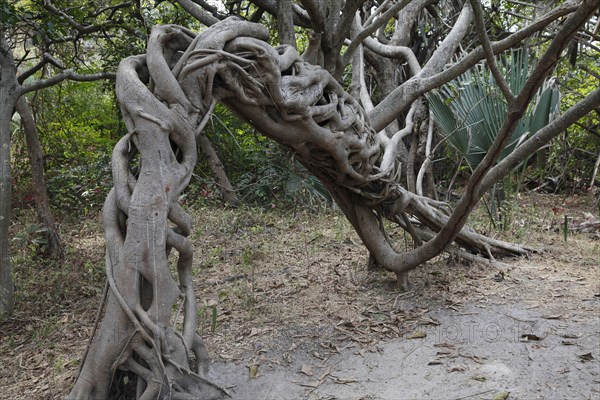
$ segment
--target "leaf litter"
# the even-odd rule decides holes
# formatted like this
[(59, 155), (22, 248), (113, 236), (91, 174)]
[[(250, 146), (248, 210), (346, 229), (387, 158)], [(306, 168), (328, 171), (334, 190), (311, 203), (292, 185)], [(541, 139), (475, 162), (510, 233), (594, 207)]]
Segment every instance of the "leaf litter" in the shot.
[[(301, 212), (292, 218), (284, 212), (243, 209), (204, 208), (192, 212), (194, 220), (195, 276), (200, 330), (213, 359), (236, 363), (252, 358), (252, 364), (248, 363), (248, 376), (255, 380), (267, 376), (274, 365), (294, 365), (298, 352), (304, 352), (316, 362), (296, 371), (313, 390), (328, 382), (341, 385), (355, 385), (362, 377), (341, 375), (329, 360), (347, 349), (364, 358), (379, 349), (379, 344), (414, 336), (415, 342), (432, 340), (431, 330), (440, 324), (430, 311), (443, 308), (477, 318), (477, 312), (464, 312), (465, 304), (475, 305), (482, 310), (510, 303), (515, 297), (540, 313), (525, 318), (534, 321), (555, 321), (565, 327), (563, 331), (549, 331), (548, 336), (560, 335), (564, 346), (580, 346), (581, 334), (572, 334), (568, 327), (582, 307), (593, 307), (591, 302), (598, 293), (596, 284), (598, 244), (581, 235), (571, 234), (566, 244), (561, 241), (561, 235), (535, 230), (544, 222), (531, 221), (527, 240), (544, 244), (552, 253), (512, 263), (511, 268), (502, 271), (483, 265), (463, 265), (443, 255), (411, 274), (414, 290), (404, 293), (396, 289), (393, 273), (365, 270), (367, 255), (357, 236), (342, 216), (332, 211), (322, 215)], [(47, 305), (37, 308), (20, 307), (13, 319), (1, 326), (0, 386), (10, 399), (61, 398), (67, 393), (77, 369), (77, 362), (88, 339), (99, 294), (95, 292), (89, 301), (54, 309), (51, 314)], [(430, 364), (445, 365), (445, 372), (456, 374), (488, 361), (483, 354), (471, 354), (458, 342), (441, 341), (432, 345), (438, 350)], [(65, 241), (78, 248), (84, 257), (102, 265), (103, 256), (101, 232), (95, 228), (86, 233), (65, 234)], [(42, 341), (30, 341), (47, 323), (49, 315), (55, 315), (57, 323)], [(524, 331), (527, 346), (547, 340), (538, 330)], [(583, 363), (597, 362), (595, 354), (584, 350), (576, 357)], [(536, 197), (533, 202), (542, 207), (546, 198)], [(398, 240), (404, 234), (391, 231), (392, 240)], [(212, 318), (213, 307), (217, 318)]]

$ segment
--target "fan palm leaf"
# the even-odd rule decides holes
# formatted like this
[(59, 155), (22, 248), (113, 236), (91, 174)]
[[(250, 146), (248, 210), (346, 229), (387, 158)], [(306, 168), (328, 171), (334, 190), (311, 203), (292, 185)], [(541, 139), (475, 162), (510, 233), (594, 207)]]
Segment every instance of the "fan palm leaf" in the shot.
[[(473, 169), (478, 165), (489, 150), (506, 118), (507, 104), (488, 69), (480, 64), (428, 96), (430, 106), (433, 112), (434, 121), (445, 139), (457, 150), (460, 155), (466, 158)], [(549, 123), (555, 117), (560, 95), (555, 85), (546, 82), (530, 111), (523, 116), (515, 128), (510, 141), (501, 154), (499, 160), (507, 156), (519, 145), (530, 136)], [(504, 74), (508, 85), (513, 93), (518, 93), (522, 88), (528, 76), (529, 56), (526, 50), (521, 49), (513, 51), (501, 59), (499, 64)]]

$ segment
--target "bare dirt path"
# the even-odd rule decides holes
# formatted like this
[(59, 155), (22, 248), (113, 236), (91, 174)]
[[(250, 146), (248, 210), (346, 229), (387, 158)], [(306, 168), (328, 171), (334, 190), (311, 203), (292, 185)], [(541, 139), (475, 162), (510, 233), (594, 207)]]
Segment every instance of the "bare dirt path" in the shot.
[[(461, 399), (490, 399), (505, 395), (512, 399), (596, 399), (600, 397), (600, 370), (598, 362), (599, 328), (598, 316), (600, 301), (591, 297), (574, 300), (566, 306), (561, 298), (550, 299), (544, 306), (531, 307), (528, 303), (510, 301), (499, 304), (489, 303), (448, 308), (434, 306), (425, 314), (437, 323), (421, 327), (407, 337), (388, 340), (373, 346), (342, 342), (333, 347), (327, 345), (332, 338), (326, 334), (312, 336), (313, 349), (305, 344), (291, 351), (263, 349), (236, 362), (217, 362), (212, 375), (225, 386), (230, 386), (234, 399)], [(252, 365), (258, 370), (255, 379), (250, 378)], [(288, 338), (290, 346), (298, 345), (298, 340)]]

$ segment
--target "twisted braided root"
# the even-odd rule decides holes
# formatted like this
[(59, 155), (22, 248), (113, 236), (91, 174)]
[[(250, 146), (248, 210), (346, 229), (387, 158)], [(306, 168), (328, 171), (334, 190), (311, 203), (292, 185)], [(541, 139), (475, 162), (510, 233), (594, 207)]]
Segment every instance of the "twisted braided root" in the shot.
[[(192, 278), (193, 247), (188, 238), (192, 220), (176, 202), (188, 183), (196, 161), (196, 143), (216, 102), (223, 102), (263, 133), (294, 152), (299, 160), (325, 184), (379, 264), (405, 278), (405, 272), (422, 262), (422, 258), (397, 254), (388, 241), (378, 217), (385, 216), (406, 229), (423, 249), (447, 220), (444, 204), (409, 193), (398, 184), (400, 168), (396, 159), (397, 144), (405, 130), (391, 138), (372, 130), (364, 110), (327, 71), (302, 61), (294, 49), (288, 46), (273, 48), (266, 43), (268, 32), (264, 26), (228, 18), (197, 36), (181, 27), (167, 25), (153, 28), (146, 54), (123, 60), (118, 69), (116, 89), (128, 132), (115, 146), (112, 158), (114, 186), (104, 205), (104, 223), (107, 246), (106, 269), (109, 288), (104, 315), (86, 353), (86, 359), (69, 399), (96, 399), (108, 396), (114, 374), (117, 369), (130, 371), (138, 377), (136, 398), (205, 399), (222, 397), (225, 391), (206, 379), (208, 360), (206, 349), (197, 333), (196, 309)], [(491, 256), (493, 250), (505, 250), (513, 255), (523, 252), (464, 229), (458, 236), (458, 243)], [(176, 331), (171, 313), (181, 300), (184, 317), (182, 332)], [(178, 284), (169, 270), (168, 255), (174, 249), (178, 254)]]
[[(222, 397), (226, 392), (205, 378), (208, 366), (208, 354), (197, 332), (196, 309), (192, 278), (193, 246), (187, 238), (191, 229), (191, 219), (178, 204), (178, 198), (189, 182), (196, 160), (196, 135), (208, 109), (193, 107), (181, 90), (172, 72), (174, 55), (187, 49), (195, 38), (188, 31), (172, 26), (163, 26), (153, 30), (148, 49), (148, 55), (128, 58), (120, 64), (117, 76), (117, 93), (129, 133), (120, 140), (114, 148), (112, 160), (114, 186), (106, 200), (103, 214), (107, 246), (106, 269), (110, 290), (106, 302), (106, 311), (92, 342), (79, 377), (69, 397), (73, 399), (95, 399), (108, 397), (114, 373), (118, 369), (130, 371), (139, 377), (136, 398), (206, 399)], [(182, 333), (177, 331), (171, 313), (181, 299), (184, 317)], [(177, 269), (179, 284), (173, 279), (167, 259), (172, 249), (178, 253)]]

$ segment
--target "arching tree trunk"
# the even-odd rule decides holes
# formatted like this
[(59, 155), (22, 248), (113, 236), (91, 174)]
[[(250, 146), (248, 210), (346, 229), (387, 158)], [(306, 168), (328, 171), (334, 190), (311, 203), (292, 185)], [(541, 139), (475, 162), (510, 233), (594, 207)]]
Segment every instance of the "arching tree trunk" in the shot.
[(56, 228), (55, 221), (49, 206), (49, 202), (44, 177), (44, 165), (42, 148), (39, 139), (35, 122), (29, 105), (23, 95), (17, 102), (16, 106), (16, 110), (20, 115), (25, 135), (30, 162), (35, 206), (39, 221), (46, 228), (45, 237), (47, 241), (47, 255), (56, 258), (61, 256), (62, 252), (60, 237)]
[[(265, 135), (294, 152), (296, 158), (327, 187), (377, 263), (397, 275), (401, 284), (407, 286), (407, 272), (446, 250), (486, 257), (526, 254), (527, 248), (485, 237), (465, 227), (466, 219), (494, 175), (496, 182), (516, 158), (507, 157), (497, 167), (493, 166), (529, 101), (567, 43), (600, 0), (579, 7), (558, 32), (559, 41), (549, 46), (521, 93), (509, 98), (510, 110), (492, 148), (474, 172), (464, 195), (454, 209), (443, 203), (407, 191), (399, 181), (398, 143), (411, 128), (410, 124), (389, 137), (383, 129), (398, 105), (384, 100), (368, 114), (326, 69), (304, 62), (292, 46), (270, 47), (266, 27), (232, 18), (221, 21), (197, 36), (185, 29), (174, 26), (154, 27), (149, 41), (147, 55), (131, 57), (121, 62), (117, 75), (117, 93), (129, 133), (115, 147), (112, 160), (114, 184), (104, 206), (104, 225), (107, 244), (106, 271), (110, 289), (104, 315), (93, 337), (79, 377), (68, 399), (104, 398), (109, 392), (112, 377), (117, 370), (126, 370), (138, 376), (137, 398), (205, 399), (221, 396), (224, 392), (202, 376), (207, 363), (205, 348), (196, 332), (195, 303), (191, 277), (193, 250), (188, 238), (192, 221), (176, 201), (188, 182), (196, 161), (195, 146), (216, 100), (224, 103)], [(451, 80), (445, 67), (475, 15), (478, 28), (483, 18), (476, 2), (472, 8), (466, 5), (440, 51), (433, 55), (430, 67), (392, 96), (404, 104), (412, 104), (430, 87), (418, 79), (435, 79), (438, 73)], [(522, 145), (537, 147), (598, 105), (599, 89), (584, 99), (574, 112), (565, 114)], [(398, 254), (385, 234), (383, 217), (393, 221), (412, 235), (417, 248)], [(167, 260), (170, 250), (177, 250), (178, 282), (172, 277)], [(183, 330), (178, 332), (171, 320), (174, 307), (183, 310)], [(478, 56), (494, 61), (489, 42), (482, 38), (486, 50)], [(335, 34), (324, 39), (335, 46)], [(411, 106), (403, 108), (408, 116), (414, 112)], [(332, 59), (324, 63), (331, 68)]]

